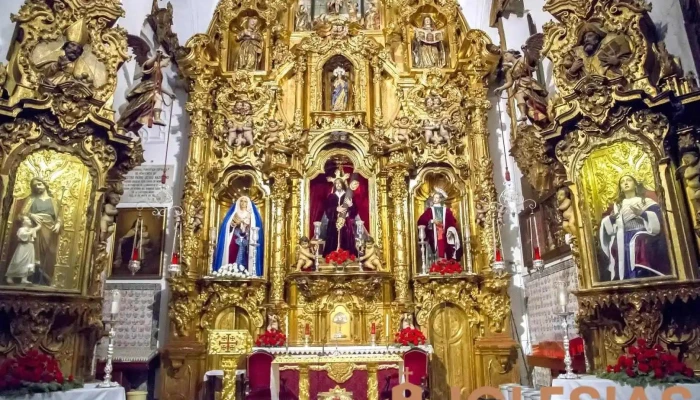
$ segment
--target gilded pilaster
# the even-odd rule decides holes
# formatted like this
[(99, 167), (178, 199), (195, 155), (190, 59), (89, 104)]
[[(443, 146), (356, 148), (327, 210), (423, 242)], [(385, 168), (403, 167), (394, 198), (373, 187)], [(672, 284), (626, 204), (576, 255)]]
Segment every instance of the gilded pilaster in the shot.
[[(301, 204), (301, 180), (297, 177), (292, 177), (290, 180), (291, 193), (290, 206), (289, 223), (287, 229), (287, 233), (288, 243), (298, 243), (303, 230), (302, 229), (300, 220), (302, 211)], [(288, 260), (292, 263), (295, 259), (295, 250), (294, 246), (288, 246)], [(285, 272), (287, 269), (285, 266)]]
[(488, 141), (488, 110), (492, 107), (486, 96), (486, 89), (480, 76), (476, 75), (470, 75), (468, 108), (471, 114), (472, 132), (470, 136), (471, 160), (472, 175), (470, 189), (471, 193), (470, 200), (470, 212), (477, 217), (471, 219), (473, 238), (476, 247), (473, 251), (474, 255), (474, 265), (483, 271), (489, 270), (494, 257), (495, 211), (492, 206), (497, 200), (496, 191), (493, 178), (493, 163), (490, 156)]
[(284, 302), (284, 288), (285, 272), (287, 268), (287, 262), (286, 249), (287, 245), (286, 238), (286, 209), (287, 201), (290, 197), (289, 188), (289, 172), (284, 170), (276, 170), (270, 175), (273, 181), (271, 198), (272, 200), (272, 253), (270, 273), (271, 288), (270, 291), (270, 303), (280, 303)]
[(309, 390), (310, 392), (309, 381), (309, 367), (306, 363), (299, 366), (299, 400), (309, 400), (310, 395)]
[(393, 263), (395, 278), (396, 303), (406, 303), (410, 302), (409, 283), (409, 260), (407, 219), (408, 213), (408, 206), (407, 202), (408, 194), (407, 179), (408, 173), (405, 167), (398, 166), (390, 170), (389, 175), (390, 183), (389, 196), (392, 200), (392, 212), (393, 244), (392, 248), (393, 252)]

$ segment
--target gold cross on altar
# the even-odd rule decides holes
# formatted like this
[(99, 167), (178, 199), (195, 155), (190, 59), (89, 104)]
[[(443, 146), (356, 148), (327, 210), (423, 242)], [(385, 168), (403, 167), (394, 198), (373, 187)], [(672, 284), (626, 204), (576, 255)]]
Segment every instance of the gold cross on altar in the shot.
[(331, 390), (327, 392), (319, 393), (317, 398), (320, 400), (353, 400), (352, 392), (348, 392), (344, 389), (337, 385)]

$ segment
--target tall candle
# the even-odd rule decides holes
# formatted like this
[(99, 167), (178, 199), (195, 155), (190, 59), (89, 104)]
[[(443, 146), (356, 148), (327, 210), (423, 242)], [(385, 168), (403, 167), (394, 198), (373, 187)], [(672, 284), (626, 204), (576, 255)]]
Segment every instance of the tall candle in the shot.
[(285, 335), (288, 339), (289, 335), (289, 317), (287, 316), (285, 316)]
[(114, 290), (111, 305), (110, 313), (113, 314), (118, 314), (120, 305), (120, 293), (118, 290)]
[(371, 327), (371, 333), (372, 335), (376, 334), (376, 326), (374, 322), (372, 322)]
[(386, 337), (388, 341), (389, 337), (389, 332), (390, 318), (388, 314), (386, 316), (386, 322), (385, 326), (387, 327), (385, 329), (386, 333)]
[(310, 336), (310, 325), (307, 323), (306, 322), (305, 329), (305, 334), (306, 336)]
[(558, 287), (558, 300), (561, 311), (561, 312), (565, 313), (567, 308), (568, 298), (568, 290), (566, 282), (561, 281)]

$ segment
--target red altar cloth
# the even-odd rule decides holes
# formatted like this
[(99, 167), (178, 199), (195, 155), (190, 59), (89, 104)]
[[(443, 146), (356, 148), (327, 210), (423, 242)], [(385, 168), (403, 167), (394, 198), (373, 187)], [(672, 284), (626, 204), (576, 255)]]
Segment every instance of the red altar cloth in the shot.
[[(328, 372), (323, 370), (309, 370), (309, 399), (316, 399), (319, 393), (326, 392), (338, 386), (352, 393), (355, 400), (368, 400), (368, 372), (365, 370), (355, 370), (350, 378), (341, 384), (334, 381), (328, 376)], [(280, 378), (283, 383), (282, 387), (286, 386), (292, 394), (285, 397), (284, 389), (280, 389), (280, 400), (284, 400), (297, 399), (299, 394), (299, 372), (296, 370), (284, 370), (280, 372)], [(395, 367), (388, 369), (380, 369), (377, 373), (377, 393), (381, 393), (385, 388), (387, 377), (391, 377), (389, 390), (394, 386), (398, 385), (398, 371)]]

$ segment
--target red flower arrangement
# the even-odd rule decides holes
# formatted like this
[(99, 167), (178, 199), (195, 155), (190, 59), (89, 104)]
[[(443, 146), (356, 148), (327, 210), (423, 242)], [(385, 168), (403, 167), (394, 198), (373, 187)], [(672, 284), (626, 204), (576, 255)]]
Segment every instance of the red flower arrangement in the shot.
[(448, 274), (453, 274), (462, 272), (462, 268), (460, 264), (456, 260), (452, 259), (441, 259), (434, 263), (433, 263), (428, 273), (435, 274), (439, 274), (443, 275)]
[(640, 386), (687, 383), (695, 383), (700, 382), (694, 375), (694, 371), (658, 344), (652, 345), (644, 339), (639, 339), (636, 346), (630, 346), (627, 350), (627, 354), (621, 355), (615, 365), (609, 365), (604, 373), (598, 374), (602, 378), (609, 379), (632, 386)]
[(395, 334), (395, 343), (399, 344), (403, 346), (410, 346), (412, 347), (425, 344), (426, 339), (423, 333), (418, 329), (408, 327), (403, 329)]
[(337, 266), (342, 265), (346, 265), (350, 263), (355, 261), (356, 258), (355, 255), (351, 254), (348, 251), (341, 249), (332, 252), (328, 254), (325, 258), (326, 263), (335, 265)]
[(83, 386), (82, 383), (76, 382), (72, 375), (65, 377), (61, 371), (57, 360), (53, 357), (32, 349), (26, 355), (4, 360), (0, 365), (0, 396), (22, 396), (34, 393), (40, 393), (71, 390)]
[(280, 331), (275, 329), (271, 329), (264, 332), (263, 334), (259, 335), (255, 342), (256, 346), (261, 347), (280, 347), (285, 345), (287, 337)]

